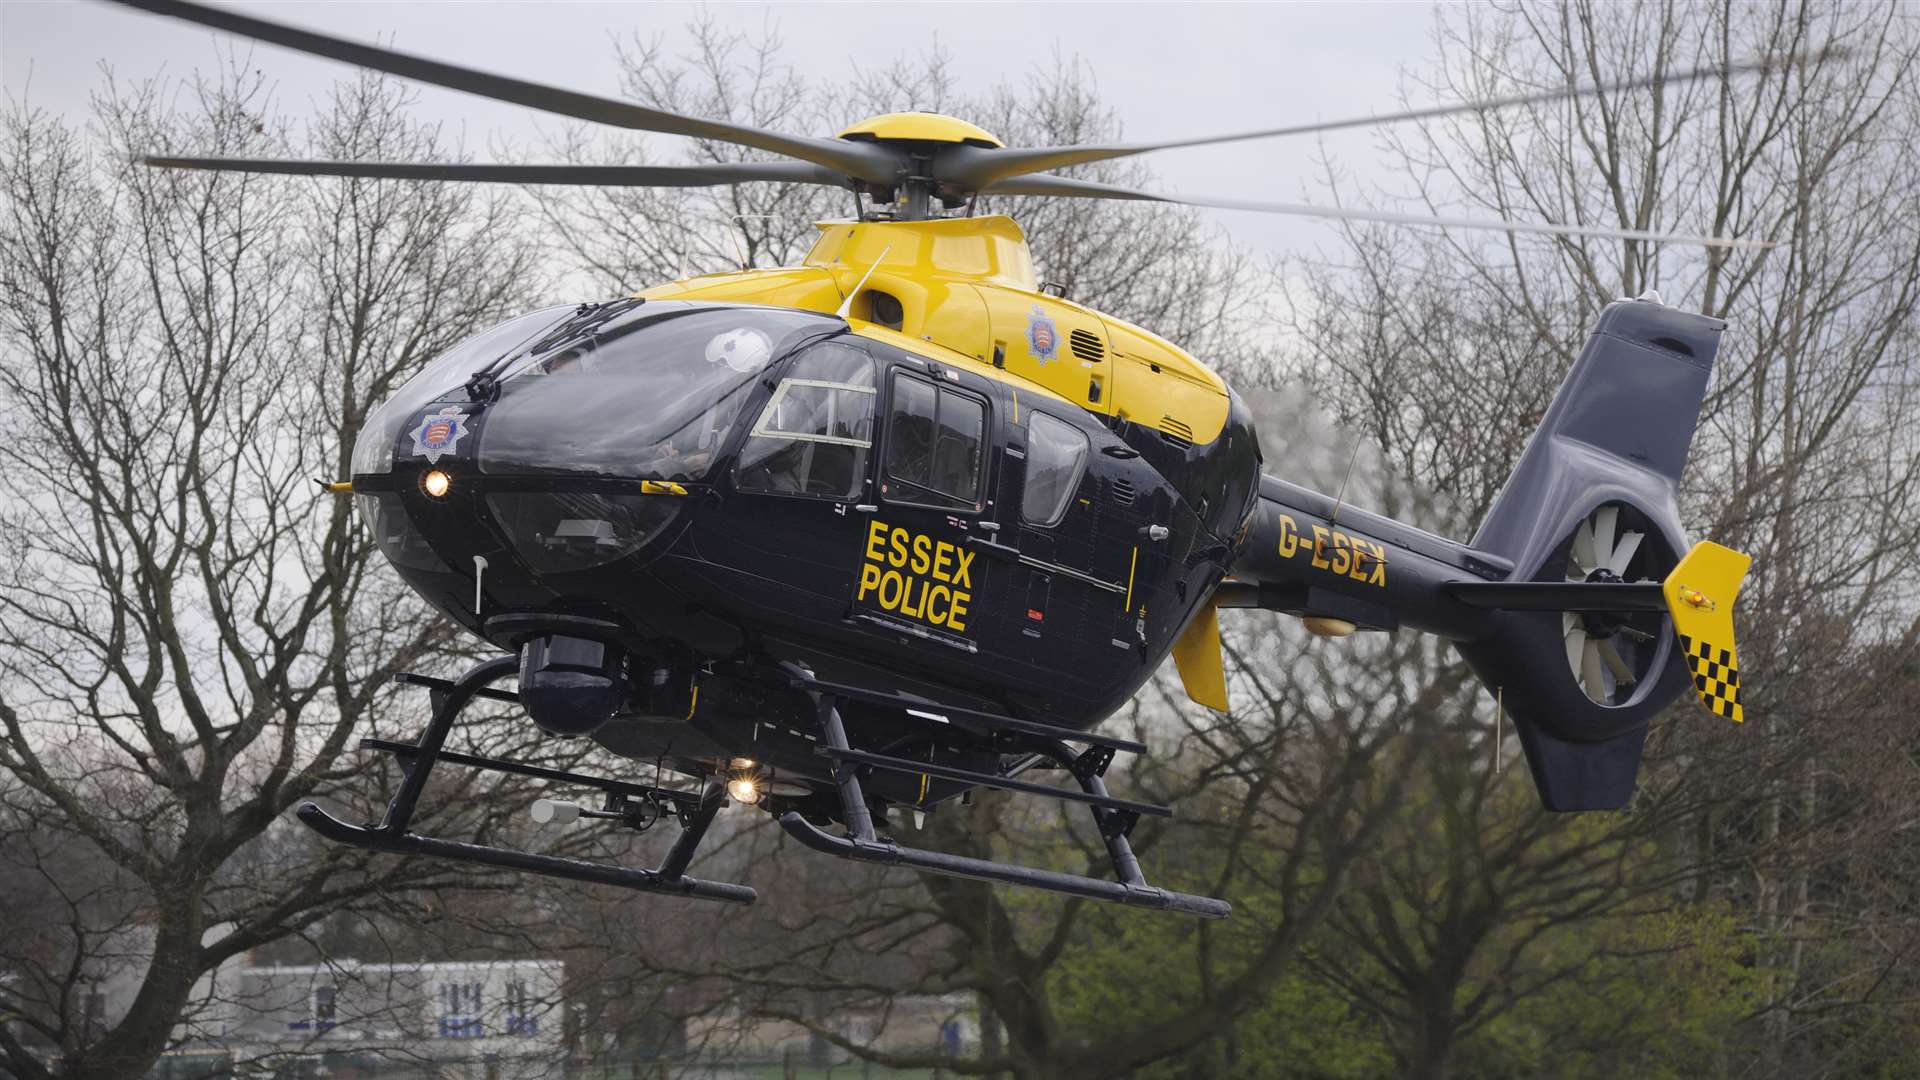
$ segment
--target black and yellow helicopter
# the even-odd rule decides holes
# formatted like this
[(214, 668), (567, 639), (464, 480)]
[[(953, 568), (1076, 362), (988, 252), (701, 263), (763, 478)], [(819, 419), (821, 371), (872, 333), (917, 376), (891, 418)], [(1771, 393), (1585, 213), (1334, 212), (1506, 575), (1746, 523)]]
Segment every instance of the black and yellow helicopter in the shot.
[[(1592, 87), (1214, 138), (1014, 149), (967, 121), (919, 112), (872, 117), (826, 140), (701, 119), (488, 74), (189, 2), (120, 0), (133, 6), (365, 67), (602, 124), (737, 143), (794, 160), (724, 165), (615, 167), (148, 158), (153, 165), (296, 175), (684, 188), (770, 180), (850, 189), (860, 214), (825, 224), (803, 266), (697, 276), (609, 302), (547, 307), (479, 334), (436, 359), (366, 419), (346, 482), (395, 570), (443, 614), (504, 651), (450, 682), (428, 679), (434, 714), (418, 743), (363, 742), (402, 759), (406, 774), (382, 821), (358, 827), (306, 803), (298, 817), (330, 840), (686, 896), (750, 903), (753, 889), (687, 875), (693, 852), (726, 802), (763, 807), (800, 843), (831, 855), (1219, 918), (1230, 904), (1149, 886), (1127, 842), (1140, 817), (1168, 809), (1112, 796), (1101, 778), (1115, 755), (1144, 745), (1090, 730), (1128, 700), (1170, 653), (1191, 698), (1228, 708), (1216, 612), (1223, 607), (1288, 612), (1323, 636), (1406, 627), (1448, 637), (1511, 715), (1544, 803), (1555, 811), (1618, 807), (1631, 796), (1649, 719), (1689, 686), (1717, 716), (1742, 719), (1731, 613), (1749, 558), (1713, 543), (1686, 545), (1675, 498), (1723, 323), (1643, 299), (1608, 306), (1476, 537), (1457, 544), (1266, 474), (1247, 408), (1217, 373), (1151, 332), (1038, 289), (1024, 234), (1009, 217), (966, 215), (981, 193), (1164, 201), (1481, 228), (1736, 245), (1737, 241), (1572, 226), (1448, 220), (1166, 196), (1046, 174), (1048, 170), (1162, 149), (1323, 130), (1592, 93)], [(657, 869), (620, 867), (419, 835), (408, 824), (436, 762), (526, 775), (600, 791), (600, 806), (541, 800), (536, 820), (678, 818), (683, 832)], [(1087, 804), (1112, 855), (1113, 880), (916, 850), (894, 838), (889, 821), (933, 811), (979, 786)], [(445, 751), (450, 724), (475, 696), (517, 701), (538, 726), (701, 781), (688, 791)], [(1063, 768), (1078, 791), (1035, 781), (1038, 766)]]

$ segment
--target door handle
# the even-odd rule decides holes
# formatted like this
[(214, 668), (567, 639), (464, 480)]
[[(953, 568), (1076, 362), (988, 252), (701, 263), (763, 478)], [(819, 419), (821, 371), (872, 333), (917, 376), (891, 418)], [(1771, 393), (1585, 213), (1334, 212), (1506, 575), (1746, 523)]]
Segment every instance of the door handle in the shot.
[(968, 545), (994, 558), (1017, 562), (1023, 561), (1019, 549), (998, 543), (985, 537), (974, 536), (967, 538)]

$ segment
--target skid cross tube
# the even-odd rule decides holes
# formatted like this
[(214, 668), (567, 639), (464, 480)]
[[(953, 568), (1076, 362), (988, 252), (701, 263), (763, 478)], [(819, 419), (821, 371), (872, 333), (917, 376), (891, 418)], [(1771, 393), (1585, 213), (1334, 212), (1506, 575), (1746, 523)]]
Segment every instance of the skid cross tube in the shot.
[[(691, 810), (701, 805), (705, 798), (703, 793), (656, 787), (522, 763), (443, 750), (437, 756), (438, 761), (475, 769), (536, 778), (596, 788), (609, 795), (620, 795), (672, 805), (679, 810)], [(420, 752), (415, 745), (364, 737), (360, 743), (360, 749), (392, 754), (408, 762)]]
[(1005, 776), (855, 750), (844, 750), (831, 746), (819, 746), (813, 751), (820, 756), (895, 773), (928, 776), (957, 781), (991, 789), (1029, 794), (1112, 809), (1125, 810), (1147, 816), (1172, 817), (1172, 810), (1164, 806), (1115, 798), (1102, 793), (1069, 791), (1043, 784), (1017, 780)]
[[(519, 658), (509, 655), (478, 663), (451, 684), (414, 679), (432, 688), (433, 706), (430, 722), (415, 745), (401, 750), (379, 745), (403, 761), (406, 775), (377, 825), (357, 826), (339, 820), (311, 801), (300, 804), (295, 817), (326, 839), (370, 850), (436, 857), (648, 892), (748, 904), (758, 899), (751, 886), (689, 878), (683, 874), (722, 803), (718, 787), (709, 787), (691, 806), (678, 794), (683, 831), (658, 870), (623, 867), (512, 849), (493, 847), (412, 833), (408, 828), (430, 772), (440, 758), (468, 767), (493, 768), (498, 762), (442, 750), (453, 722), (462, 708), (485, 691), (488, 684), (517, 670)], [(525, 766), (519, 769), (494, 769), (530, 775), (550, 774), (599, 786), (614, 782)]]
[(1138, 754), (1145, 752), (1147, 746), (1134, 740), (1073, 729), (929, 701), (900, 694), (879, 691), (818, 680), (807, 674), (789, 669), (795, 688), (839, 698), (906, 710), (917, 710), (942, 715), (964, 729), (994, 734), (1018, 732), (1068, 742), (1075, 742)]
[[(911, 848), (876, 835), (858, 776), (859, 768), (848, 741), (833, 692), (809, 690), (816, 695), (823, 737), (841, 798), (842, 817), (849, 829), (847, 836), (833, 836), (792, 810), (780, 816), (781, 827), (806, 847), (841, 858), (909, 868), (923, 872), (1036, 888), (1086, 898), (1220, 919), (1232, 914), (1228, 901), (1164, 890), (1146, 883), (1126, 836), (1139, 815), (1131, 809), (1110, 808), (1112, 801), (1096, 768), (1075, 766), (1078, 757), (1062, 743), (1054, 742), (1044, 752), (1069, 767), (1086, 793), (1110, 804), (1091, 807), (1115, 869), (1117, 881)], [(812, 681), (803, 671), (794, 671), (797, 677)]]

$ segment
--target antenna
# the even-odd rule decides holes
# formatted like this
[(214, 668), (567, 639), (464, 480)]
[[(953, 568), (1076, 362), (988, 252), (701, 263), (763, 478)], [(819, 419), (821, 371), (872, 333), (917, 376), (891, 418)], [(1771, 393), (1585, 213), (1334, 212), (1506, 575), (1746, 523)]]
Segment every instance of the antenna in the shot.
[(1339, 513), (1344, 503), (1344, 494), (1350, 481), (1360, 450), (1360, 443), (1355, 439), (1353, 450), (1339, 489), (1329, 519), (1330, 525), (1337, 525)]
[(1502, 724), (1504, 713), (1504, 686), (1496, 687), (1496, 724), (1492, 749), (1493, 771), (1496, 776), (1501, 772), (1502, 760), (1501, 756)]
[(749, 270), (747, 251), (739, 232), (731, 225), (741, 225), (750, 220), (772, 221), (777, 219), (775, 215), (767, 214), (735, 214), (730, 216), (730, 224), (727, 232), (737, 252), (741, 270)]
[(847, 294), (842, 304), (835, 314), (844, 321), (849, 321), (852, 305), (854, 301), (890, 250), (889, 244), (882, 251), (851, 292)]

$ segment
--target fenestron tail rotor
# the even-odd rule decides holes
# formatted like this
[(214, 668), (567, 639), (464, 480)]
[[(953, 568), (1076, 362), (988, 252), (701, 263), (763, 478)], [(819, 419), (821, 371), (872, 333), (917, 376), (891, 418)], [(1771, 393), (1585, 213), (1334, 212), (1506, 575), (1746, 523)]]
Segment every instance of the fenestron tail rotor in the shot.
[[(1624, 703), (1649, 666), (1656, 627), (1634, 627), (1628, 616), (1619, 613), (1566, 611), (1562, 616), (1563, 641), (1570, 673), (1590, 699), (1603, 706)], [(1576, 528), (1568, 543), (1564, 578), (1570, 583), (1625, 582), (1645, 539), (1645, 529), (1622, 528), (1620, 505), (1608, 504), (1598, 508)]]
[(576, 92), (438, 61), (186, 0), (112, 0), (126, 5), (358, 66), (573, 118), (624, 128), (724, 142), (798, 160), (722, 166), (598, 166), (278, 161), (157, 155), (143, 159), (155, 166), (297, 175), (537, 184), (682, 188), (753, 182), (801, 183), (849, 188), (893, 207), (888, 216), (906, 221), (932, 215), (935, 204), (957, 208), (981, 193), (1156, 202), (1289, 215), (1395, 224), (1728, 247), (1770, 247), (1765, 241), (1558, 223), (1440, 217), (1289, 203), (1166, 194), (1049, 175), (1046, 170), (1165, 150), (1418, 120), (1739, 76), (1785, 67), (1824, 62), (1836, 51), (1756, 59), (1624, 80), (1416, 108), (1392, 113), (1151, 142), (1008, 148), (970, 123), (926, 114), (895, 114), (856, 125), (838, 138), (792, 135), (743, 124), (692, 117), (627, 101)]

